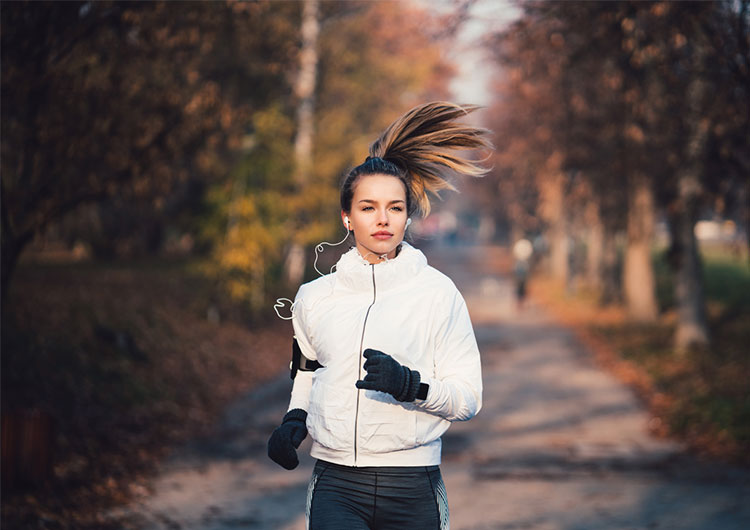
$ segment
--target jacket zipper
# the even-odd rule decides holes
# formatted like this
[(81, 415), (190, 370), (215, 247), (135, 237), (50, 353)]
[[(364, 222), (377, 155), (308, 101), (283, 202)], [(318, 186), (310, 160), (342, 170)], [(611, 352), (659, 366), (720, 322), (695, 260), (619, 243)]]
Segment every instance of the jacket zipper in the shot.
[[(376, 300), (376, 289), (374, 264), (371, 265), (373, 288), (373, 298), (371, 303), (367, 309), (363, 324), (359, 353), (358, 366), (358, 380), (362, 380), (362, 364), (363, 346), (366, 326), (370, 311)], [(361, 389), (357, 389), (357, 394), (355, 412), (354, 439), (354, 465), (356, 468), (357, 462), (357, 443), (358, 421), (358, 415)]]

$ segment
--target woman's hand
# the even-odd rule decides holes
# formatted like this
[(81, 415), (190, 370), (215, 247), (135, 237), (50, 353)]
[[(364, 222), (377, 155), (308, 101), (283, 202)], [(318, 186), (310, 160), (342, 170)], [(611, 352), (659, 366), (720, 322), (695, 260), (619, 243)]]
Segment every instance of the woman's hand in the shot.
[(366, 360), (363, 368), (368, 372), (364, 379), (356, 381), (356, 388), (374, 390), (389, 393), (398, 401), (414, 401), (418, 392), (421, 378), (419, 372), (412, 370), (400, 364), (389, 355), (377, 350), (367, 348), (363, 353)]
[(299, 463), (296, 450), (307, 435), (306, 420), (307, 412), (301, 409), (292, 409), (284, 417), (281, 425), (274, 430), (268, 442), (268, 456), (274, 461), (286, 469), (291, 470), (297, 467)]

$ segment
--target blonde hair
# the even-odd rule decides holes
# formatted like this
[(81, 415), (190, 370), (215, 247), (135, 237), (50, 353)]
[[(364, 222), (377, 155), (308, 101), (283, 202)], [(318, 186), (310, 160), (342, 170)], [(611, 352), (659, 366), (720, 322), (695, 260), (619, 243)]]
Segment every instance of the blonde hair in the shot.
[(458, 123), (455, 121), (480, 107), (473, 105), (462, 106), (449, 102), (431, 102), (413, 108), (389, 125), (370, 147), (368, 157), (364, 163), (352, 169), (344, 180), (341, 191), (341, 209), (350, 212), (354, 186), (359, 176), (375, 174), (385, 174), (399, 177), (407, 189), (407, 209), (410, 215), (417, 210), (424, 218), (431, 210), (428, 192), (436, 196), (444, 189), (455, 190), (454, 186), (443, 176), (445, 171), (471, 176), (482, 176), (488, 171), (480, 163), (484, 160), (475, 161), (456, 152), (461, 150), (492, 149), (492, 144), (487, 138), (489, 130)]

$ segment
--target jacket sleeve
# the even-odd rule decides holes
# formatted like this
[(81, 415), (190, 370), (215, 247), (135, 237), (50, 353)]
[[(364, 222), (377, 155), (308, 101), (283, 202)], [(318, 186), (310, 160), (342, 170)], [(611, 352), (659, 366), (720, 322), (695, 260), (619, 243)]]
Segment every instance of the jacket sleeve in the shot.
[(438, 415), (449, 421), (457, 421), (468, 420), (478, 413), (482, 405), (482, 385), (480, 356), (473, 329), (465, 302), (459, 291), (455, 290), (447, 314), (443, 314), (436, 329), (434, 361), (434, 377), (427, 377), (421, 373), (422, 381), (430, 385), (426, 399), (418, 405), (421, 409)]
[[(317, 355), (311, 344), (310, 334), (308, 332), (306, 321), (306, 309), (302, 295), (303, 289), (301, 287), (295, 299), (292, 321), (295, 337), (302, 353), (305, 357), (311, 360), (317, 360)], [(312, 386), (313, 372), (305, 371), (298, 371), (294, 380), (288, 410), (296, 409), (309, 410), (309, 399)]]

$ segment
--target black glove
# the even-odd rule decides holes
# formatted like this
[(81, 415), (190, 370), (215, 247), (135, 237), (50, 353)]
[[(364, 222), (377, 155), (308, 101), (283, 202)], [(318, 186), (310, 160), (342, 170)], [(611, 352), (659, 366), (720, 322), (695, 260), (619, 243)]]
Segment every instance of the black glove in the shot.
[(299, 463), (296, 450), (307, 435), (306, 420), (307, 412), (301, 409), (292, 409), (284, 417), (281, 425), (274, 430), (268, 442), (268, 456), (274, 461), (286, 469), (291, 470), (297, 467)]
[(380, 391), (392, 394), (397, 401), (414, 401), (419, 389), (421, 377), (418, 371), (411, 370), (400, 364), (390, 356), (380, 351), (367, 348), (363, 354), (367, 360), (363, 366), (367, 373), (364, 379), (356, 382), (356, 388)]

